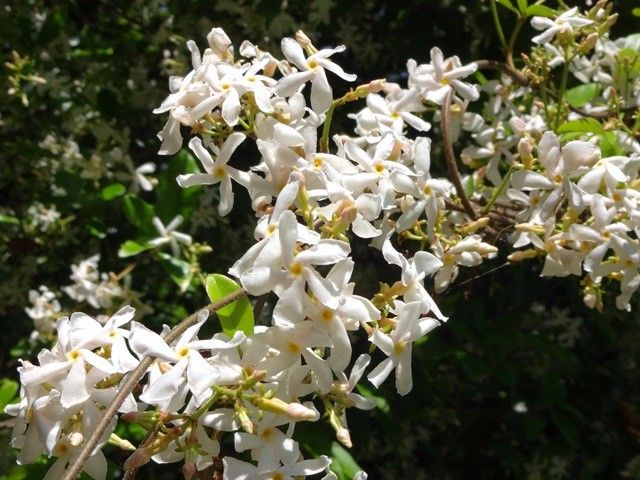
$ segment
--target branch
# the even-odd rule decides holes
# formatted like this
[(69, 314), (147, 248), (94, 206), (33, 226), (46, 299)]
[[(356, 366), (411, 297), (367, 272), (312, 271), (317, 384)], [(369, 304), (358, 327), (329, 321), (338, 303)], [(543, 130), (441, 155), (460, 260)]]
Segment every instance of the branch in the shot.
[[(520, 86), (533, 88), (538, 87), (545, 90), (546, 93), (556, 101), (560, 100), (559, 96), (554, 92), (541, 85), (537, 85), (531, 82), (527, 76), (520, 71), (505, 63), (493, 60), (488, 60), (484, 59), (475, 61), (479, 69), (497, 70), (509, 76)], [(573, 106), (567, 102), (567, 105), (570, 110), (584, 117), (588, 117), (600, 120), (605, 120), (616, 116), (620, 113), (626, 113), (631, 112), (637, 109), (635, 106), (623, 108), (616, 111), (587, 112), (582, 109)]]
[(443, 149), (449, 175), (450, 178), (455, 187), (457, 194), (460, 199), (465, 211), (473, 220), (477, 219), (477, 215), (465, 193), (461, 180), (460, 174), (457, 168), (455, 155), (453, 149), (450, 124), (450, 109), (453, 92), (453, 88), (451, 88), (445, 97), (441, 109), (441, 132), (443, 145)]
[[(144, 375), (149, 367), (156, 358), (146, 357), (140, 363), (133, 371), (129, 373), (125, 381), (97, 424), (93, 433), (86, 442), (78, 456), (73, 461), (60, 480), (73, 480), (81, 474), (84, 463), (91, 455), (94, 449), (111, 422), (112, 418), (116, 415), (118, 410), (126, 398)], [(197, 323), (199, 312), (195, 312), (183, 320), (173, 329), (168, 333), (164, 339), (168, 344), (178, 338), (188, 328)], [(213, 313), (223, 307), (230, 304), (248, 294), (243, 288), (216, 302), (204, 307), (209, 313)]]

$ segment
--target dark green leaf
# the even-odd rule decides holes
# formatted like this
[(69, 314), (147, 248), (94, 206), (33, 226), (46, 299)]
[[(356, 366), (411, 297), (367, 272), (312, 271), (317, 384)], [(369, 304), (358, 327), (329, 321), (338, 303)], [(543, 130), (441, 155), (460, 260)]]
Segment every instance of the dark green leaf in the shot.
[(150, 235), (154, 234), (155, 230), (152, 223), (152, 220), (154, 216), (154, 210), (152, 206), (140, 198), (134, 195), (129, 194), (124, 197), (123, 206), (124, 212), (130, 222), (137, 227), (143, 234)]
[(18, 218), (14, 216), (2, 214), (0, 214), (0, 223), (17, 224), (21, 223), (20, 222)]
[(517, 14), (519, 14), (519, 12), (513, 5), (511, 1), (512, 0), (497, 0), (497, 3), (507, 8), (513, 12)]
[(121, 244), (117, 255), (121, 258), (125, 258), (133, 256), (152, 248), (152, 246), (145, 242), (139, 242), (132, 240), (128, 240)]
[(170, 276), (175, 283), (179, 286), (182, 292), (186, 291), (190, 285), (193, 275), (191, 271), (191, 267), (189, 263), (183, 260), (175, 258), (168, 254), (164, 253), (159, 253), (160, 263), (164, 269)]
[(104, 187), (101, 192), (101, 196), (104, 200), (108, 201), (121, 196), (125, 194), (127, 190), (125, 186), (119, 183), (114, 183)]
[[(221, 324), (223, 330), (227, 335), (232, 336), (237, 331), (241, 331), (247, 335), (252, 335), (254, 326), (254, 317), (252, 308), (248, 298), (244, 297), (220, 309), (216, 312)], [(205, 286), (208, 295), (211, 301), (215, 302), (240, 289), (240, 287), (235, 281), (230, 278), (220, 274), (207, 275)]]
[(9, 404), (17, 400), (16, 398), (16, 394), (19, 388), (18, 383), (10, 379), (0, 379), (0, 414), (4, 412), (5, 407)]
[(552, 17), (556, 17), (556, 11), (548, 6), (542, 5), (531, 5), (527, 7), (525, 12), (526, 16), (535, 16)]
[(174, 157), (170, 161), (168, 166), (158, 177), (158, 184), (155, 190), (156, 198), (163, 200), (157, 202), (157, 214), (164, 222), (168, 222), (178, 215), (182, 215), (184, 219), (188, 219), (197, 205), (198, 197), (203, 188), (198, 186), (183, 188), (178, 185), (176, 181), (177, 176), (183, 174), (199, 172), (198, 163), (189, 152), (183, 149)]

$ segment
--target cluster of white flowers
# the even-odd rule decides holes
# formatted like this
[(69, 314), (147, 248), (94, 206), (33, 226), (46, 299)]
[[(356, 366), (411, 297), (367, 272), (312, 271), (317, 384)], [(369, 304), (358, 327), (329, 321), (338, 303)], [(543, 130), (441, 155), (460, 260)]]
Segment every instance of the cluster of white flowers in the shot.
[[(85, 302), (94, 309), (99, 310), (111, 307), (116, 299), (127, 301), (134, 300), (137, 294), (129, 289), (123, 289), (116, 278), (109, 274), (99, 271), (98, 263), (101, 255), (96, 254), (71, 266), (71, 273), (70, 278), (73, 283), (62, 287), (61, 291), (77, 304)], [(30, 290), (29, 295), (30, 307), (25, 308), (25, 312), (34, 321), (34, 330), (31, 335), (31, 340), (49, 341), (55, 331), (56, 320), (63, 315), (59, 295), (42, 284), (38, 290)], [(106, 317), (100, 317), (100, 320), (106, 321)]]
[(79, 264), (71, 266), (72, 273), (70, 277), (73, 283), (70, 285), (63, 287), (63, 291), (72, 299), (78, 302), (86, 302), (96, 309), (110, 307), (114, 297), (121, 296), (122, 292), (117, 283), (106, 273), (98, 271), (98, 264), (101, 255), (97, 254), (82, 261)]
[[(137, 404), (132, 396), (120, 410), (155, 434), (152, 441), (134, 452), (127, 465), (135, 469), (152, 459), (161, 463), (183, 461), (186, 479), (212, 465), (220, 453), (220, 438), (229, 433), (237, 453), (250, 452), (251, 463), (227, 456), (222, 460), (225, 479), (301, 478), (327, 471), (329, 458), (304, 459), (294, 436), (296, 422), (320, 419), (314, 400), (322, 402), (325, 415), (341, 443), (352, 446), (345, 413), (351, 407), (370, 409), (374, 404), (354, 391), (372, 359), (366, 354), (353, 359), (352, 332), (363, 331), (381, 360), (366, 376), (377, 388), (393, 373), (399, 395), (412, 391), (411, 346), (447, 319), (424, 286), (431, 276), (437, 293), (446, 290), (463, 267), (475, 267), (499, 253), (494, 243), (507, 240), (517, 249), (510, 261), (544, 256), (543, 276), (584, 275), (586, 305), (600, 307), (603, 279), (620, 280), (617, 307), (629, 310), (629, 300), (640, 284), (638, 142), (629, 134), (617, 155), (602, 155), (607, 131), (595, 120), (603, 132), (557, 136), (562, 104), (551, 113), (534, 101), (537, 89), (515, 76), (477, 86), (468, 79), (479, 68), (432, 48), (429, 63), (407, 62), (407, 87), (378, 80), (358, 86), (335, 100), (328, 73), (350, 82), (356, 79), (332, 60), (344, 47), (317, 49), (302, 32), (282, 41), (283, 61), (245, 40), (236, 52), (225, 32), (216, 27), (207, 37), (208, 47), (201, 53), (194, 41), (188, 42), (193, 68), (186, 76), (170, 78), (171, 93), (154, 113), (168, 113), (160, 154), (174, 154), (183, 146), (182, 125), (194, 134), (187, 145), (202, 164), (203, 173), (178, 175), (177, 182), (182, 187), (219, 184), (219, 215), (230, 213), (238, 185), (247, 191), (258, 219), (254, 245), (229, 269), (249, 295), (274, 298), (272, 324), (255, 328), (255, 334), (197, 338), (206, 314), (172, 343), (137, 322), (124, 329), (134, 315), (131, 307), (119, 311), (104, 326), (80, 313), (58, 320), (58, 345), (39, 356), (39, 367), (25, 362), (20, 373), (26, 398), (12, 410), (20, 419), (14, 444), (23, 447), (22, 462), (42, 452), (59, 456), (62, 469), (89, 430), (99, 408), (117, 389), (118, 379), (145, 357), (154, 358)], [(602, 2), (586, 15), (570, 9), (553, 20), (534, 17), (533, 27), (544, 32), (533, 39), (550, 62), (560, 51), (566, 69), (595, 47), (594, 65), (607, 64), (618, 48), (606, 38)], [(378, 251), (380, 260), (398, 268), (398, 280), (368, 299), (356, 294), (352, 274), (356, 264), (350, 255), (353, 242), (365, 242)], [(440, 122), (444, 141), (468, 141), (461, 157), (474, 172), (462, 180), (448, 158), (449, 179), (432, 177), (431, 138), (424, 134), (433, 130), (427, 115)], [(74, 285), (64, 291), (97, 307), (103, 305), (95, 257), (74, 268)], [(331, 118), (337, 107), (364, 98), (367, 106), (354, 115), (355, 135), (330, 135)], [(175, 230), (183, 220), (178, 216), (166, 226), (154, 218), (159, 235), (151, 244), (191, 244), (191, 237)], [(611, 108), (611, 91), (595, 95), (584, 112), (574, 108), (567, 125)], [(243, 142), (252, 137), (261, 156), (259, 163), (242, 161)], [(97, 449), (86, 467), (97, 478), (104, 478), (104, 461)], [(486, 97), (484, 117), (466, 110), (483, 93)], [(515, 105), (528, 98), (535, 105), (525, 113)], [(638, 92), (638, 73), (629, 80), (632, 92)]]

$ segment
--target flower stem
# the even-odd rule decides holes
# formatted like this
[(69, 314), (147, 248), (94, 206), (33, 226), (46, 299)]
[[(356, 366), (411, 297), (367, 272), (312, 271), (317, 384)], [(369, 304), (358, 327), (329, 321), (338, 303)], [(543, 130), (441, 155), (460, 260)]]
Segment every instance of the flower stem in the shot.
[(508, 50), (506, 39), (501, 25), (497, 8), (496, 2), (495, 0), (491, 0), (490, 5), (493, 19), (499, 39), (502, 45), (505, 54)]
[(441, 109), (441, 130), (443, 149), (449, 176), (454, 186), (466, 213), (474, 220), (477, 219), (477, 215), (465, 193), (459, 172), (457, 168), (455, 156), (453, 149), (450, 124), (450, 113), (451, 101), (454, 89), (450, 89), (443, 102)]

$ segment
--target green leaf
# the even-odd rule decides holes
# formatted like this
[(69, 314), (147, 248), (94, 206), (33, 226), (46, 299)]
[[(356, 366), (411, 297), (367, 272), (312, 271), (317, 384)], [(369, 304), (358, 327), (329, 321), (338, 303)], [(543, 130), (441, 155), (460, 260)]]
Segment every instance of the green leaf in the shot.
[(605, 131), (601, 124), (596, 119), (592, 118), (581, 118), (581, 119), (570, 121), (564, 123), (558, 128), (557, 132), (562, 134), (565, 133), (579, 132), (588, 133), (601, 134), (605, 133)]
[(381, 411), (386, 414), (390, 414), (390, 406), (386, 398), (378, 394), (376, 389), (376, 391), (363, 384), (358, 384), (356, 387), (359, 393), (365, 397), (369, 398), (374, 401), (376, 407)]
[(526, 14), (526, 9), (527, 11), (528, 4), (527, 0), (517, 0), (517, 3), (518, 9), (522, 14)]
[(127, 190), (125, 186), (119, 183), (114, 183), (104, 187), (101, 192), (101, 197), (106, 201), (112, 200), (125, 194)]
[[(228, 336), (232, 336), (237, 331), (241, 331), (248, 336), (253, 334), (254, 324), (254, 317), (252, 308), (248, 298), (244, 297), (218, 310), (216, 313), (219, 319), (223, 330)], [(208, 295), (211, 301), (215, 302), (240, 289), (240, 287), (235, 281), (230, 278), (220, 274), (207, 275), (205, 286)]]
[(535, 16), (552, 17), (556, 17), (556, 11), (548, 6), (542, 5), (531, 5), (526, 8), (525, 15), (528, 16)]
[(589, 84), (580, 85), (570, 89), (565, 92), (565, 98), (571, 106), (578, 108), (583, 106), (592, 101), (600, 92), (600, 86), (596, 83), (587, 83)]
[(631, 12), (633, 16), (640, 17), (640, 7), (635, 7), (637, 8), (633, 8)]
[(510, 0), (496, 0), (497, 2), (498, 3), (503, 6), (515, 13), (519, 15), (519, 13), (518, 9), (515, 8)]
[(12, 403), (16, 400), (16, 396), (19, 387), (17, 382), (10, 379), (0, 379), (0, 414), (3, 413), (6, 406)]
[(601, 153), (603, 157), (615, 156), (624, 154), (624, 152), (620, 146), (619, 146), (615, 132), (607, 132), (602, 135), (600, 141), (600, 145)]
[(351, 454), (341, 445), (338, 442), (334, 441), (331, 446), (330, 454), (333, 460), (333, 461), (330, 467), (340, 478), (352, 479), (355, 474), (359, 471), (362, 470), (353, 458)]
[(158, 199), (156, 208), (158, 217), (165, 222), (169, 222), (177, 215), (182, 215), (187, 221), (197, 205), (198, 198), (202, 190), (201, 186), (195, 186), (187, 188), (183, 188), (178, 185), (175, 178), (180, 174), (196, 173), (200, 171), (197, 163), (193, 156), (186, 150), (181, 150), (176, 156), (171, 159), (166, 169), (159, 174), (158, 179), (158, 184), (155, 190), (157, 200)]
[(336, 441), (332, 439), (332, 434), (328, 431), (318, 428), (317, 424), (302, 422), (296, 425), (296, 434), (303, 448), (312, 456), (317, 457), (324, 454), (332, 457), (332, 462), (330, 469), (337, 475), (340, 480), (352, 480), (353, 476), (359, 471), (363, 470), (357, 463), (349, 452), (340, 444)]
[[(152, 222), (153, 217), (155, 216), (153, 207), (142, 199), (134, 195), (129, 194), (124, 197), (123, 204), (124, 212), (129, 221), (139, 229), (143, 233), (147, 235), (152, 235), (155, 231)], [(172, 197), (166, 197), (170, 199)]]
[(18, 218), (14, 216), (2, 214), (0, 214), (0, 223), (17, 224), (21, 223), (20, 222)]
[(118, 253), (118, 257), (123, 258), (131, 257), (154, 247), (145, 242), (139, 242), (132, 240), (128, 240), (121, 244)]
[(160, 264), (173, 280), (180, 288), (181, 292), (186, 291), (190, 286), (193, 275), (190, 264), (184, 260), (178, 259), (166, 253), (159, 253), (160, 260)]
[(468, 197), (471, 197), (475, 191), (475, 182), (473, 176), (469, 175), (464, 185), (464, 189), (465, 193)]

